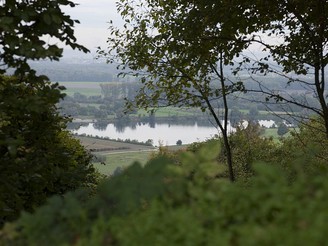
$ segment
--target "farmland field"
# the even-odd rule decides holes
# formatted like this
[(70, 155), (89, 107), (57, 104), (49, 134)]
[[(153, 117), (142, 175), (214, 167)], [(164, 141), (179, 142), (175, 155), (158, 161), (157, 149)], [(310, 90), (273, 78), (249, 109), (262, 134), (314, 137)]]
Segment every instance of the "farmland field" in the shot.
[[(156, 149), (148, 149), (150, 150), (138, 151), (123, 151), (119, 153), (118, 152), (108, 153), (109, 152), (105, 153), (102, 152), (98, 153), (106, 157), (105, 165), (101, 163), (95, 163), (94, 165), (97, 170), (101, 173), (105, 175), (112, 175), (117, 168), (121, 168), (123, 169), (131, 165), (135, 162), (139, 162), (142, 166), (146, 164), (147, 162), (156, 151)], [(167, 150), (174, 151), (180, 150), (186, 148), (186, 146), (170, 146)]]
[(112, 175), (117, 168), (121, 168), (123, 169), (131, 165), (136, 161), (140, 163), (141, 165), (145, 165), (146, 163), (149, 159), (152, 153), (151, 151), (145, 151), (141, 152), (127, 152), (107, 154), (101, 154), (107, 157), (106, 158), (105, 165), (100, 163), (95, 163), (94, 165), (97, 170), (101, 173), (105, 175)]
[[(63, 91), (69, 96), (73, 96), (75, 92), (76, 93), (80, 93), (86, 96), (97, 96), (102, 95), (100, 84), (116, 84), (121, 82), (58, 82), (67, 89)], [(168, 107), (164, 108), (157, 109), (155, 113), (156, 117), (183, 116), (193, 116), (200, 113), (199, 109), (182, 108), (172, 107)], [(93, 106), (99, 109), (99, 104), (80, 103), (81, 106)], [(144, 110), (140, 109), (135, 115), (148, 115), (148, 113)]]
[[(81, 141), (82, 145), (89, 149), (96, 149), (100, 150), (106, 148), (112, 148), (112, 151), (106, 151), (92, 152), (97, 155), (106, 156), (105, 165), (101, 163), (94, 163), (95, 168), (101, 173), (107, 175), (112, 175), (116, 168), (125, 168), (137, 161), (142, 165), (146, 164), (146, 163), (157, 149), (151, 146), (146, 146), (142, 145), (119, 142), (107, 140), (88, 137), (74, 136)], [(171, 146), (166, 148), (171, 151), (175, 151), (180, 149), (184, 149), (187, 147), (184, 145), (180, 146)]]
[[(276, 128), (266, 128), (264, 134), (261, 136), (266, 137), (271, 137), (276, 141), (278, 141), (280, 137), (277, 132), (278, 129)], [(289, 136), (290, 136), (290, 132), (294, 131), (298, 131), (298, 128), (294, 129), (296, 128), (289, 128), (289, 132), (282, 136), (285, 138)]]
[(87, 149), (91, 150), (96, 150), (96, 152), (93, 152), (94, 154), (104, 156), (106, 157), (105, 165), (100, 163), (95, 163), (94, 166), (98, 169), (100, 173), (107, 175), (112, 175), (117, 167), (124, 168), (130, 165), (134, 162), (137, 161), (144, 165), (147, 161), (153, 151), (157, 151), (155, 147), (121, 142), (120, 142), (81, 136), (75, 136), (75, 138), (79, 139), (82, 145)]
[[(81, 144), (87, 149), (91, 149), (96, 150), (103, 152), (121, 152), (122, 150), (127, 151), (134, 151), (132, 152), (139, 151), (152, 150), (156, 148), (150, 146), (120, 142), (94, 138), (90, 137), (80, 136), (75, 136), (76, 138), (80, 140)], [(104, 151), (100, 151), (103, 149), (110, 149), (112, 150)]]
[(66, 90), (63, 92), (70, 96), (77, 92), (87, 96), (92, 96), (101, 95), (101, 91), (100, 84), (106, 84), (106, 82), (59, 82), (60, 85), (65, 86)]
[[(172, 107), (172, 106), (170, 107), (160, 108), (155, 111), (156, 118), (157, 117), (161, 117), (178, 116), (176, 117), (183, 116), (193, 116), (198, 113), (199, 115), (200, 111), (199, 109), (184, 108), (183, 106), (182, 108), (176, 107)], [(137, 113), (137, 115), (148, 115), (148, 114), (145, 110), (141, 109), (139, 109)]]

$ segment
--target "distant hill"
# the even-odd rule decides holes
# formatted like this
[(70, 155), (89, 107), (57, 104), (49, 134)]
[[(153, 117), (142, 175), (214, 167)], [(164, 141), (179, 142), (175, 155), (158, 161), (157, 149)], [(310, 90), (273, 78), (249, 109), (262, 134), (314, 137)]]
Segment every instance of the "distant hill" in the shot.
[(36, 62), (31, 62), (30, 64), (32, 68), (36, 70), (38, 74), (42, 74), (48, 76), (50, 80), (56, 82), (68, 81), (72, 82), (76, 81), (83, 82), (81, 81), (100, 82), (108, 82), (117, 81), (118, 79), (116, 78), (118, 73), (114, 65), (94, 62), (90, 61), (85, 61), (82, 60), (74, 62), (65, 62), (67, 61), (59, 62), (42, 61)]
[[(60, 62), (42, 61), (37, 61), (30, 62), (31, 67), (36, 70), (38, 74), (42, 74), (48, 76), (51, 81), (56, 82), (133, 82), (137, 79), (127, 76), (124, 78), (118, 78), (119, 71), (117, 69), (115, 64), (106, 64), (104, 60), (97, 60), (92, 58), (74, 57), (73, 56), (68, 58), (63, 58)], [(243, 81), (248, 89), (253, 89), (258, 88), (258, 82), (259, 82), (266, 87), (272, 89), (286, 91), (302, 91), (309, 90), (309, 88), (304, 88), (304, 85), (297, 83), (292, 83), (287, 86), (288, 81), (287, 77), (279, 76), (274, 74), (270, 74), (266, 76), (262, 76), (252, 75), (253, 79), (250, 79), (250, 74), (246, 71), (241, 72), (238, 77), (231, 76), (231, 67), (227, 67), (225, 72), (228, 76), (230, 73), (229, 79), (232, 81)], [(300, 77), (300, 79), (311, 82), (311, 75)]]

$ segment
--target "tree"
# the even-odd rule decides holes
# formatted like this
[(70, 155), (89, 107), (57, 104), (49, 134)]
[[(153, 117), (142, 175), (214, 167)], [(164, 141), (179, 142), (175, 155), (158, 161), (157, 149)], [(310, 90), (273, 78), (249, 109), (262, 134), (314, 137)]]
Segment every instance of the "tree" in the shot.
[[(251, 176), (248, 183), (243, 182), (231, 183), (218, 177), (225, 169), (222, 164), (217, 164), (217, 145), (212, 141), (194, 153), (181, 153), (175, 156), (175, 161), (166, 154), (151, 160), (145, 165), (135, 163), (102, 184), (93, 199), (87, 199), (80, 193), (69, 193), (64, 198), (54, 197), (46, 204), (32, 215), (27, 213), (17, 221), (1, 231), (0, 238), (3, 245), (157, 245), (279, 245), (325, 245), (327, 240), (327, 228), (325, 219), (328, 215), (327, 205), (328, 197), (327, 161), (320, 167), (314, 165), (318, 159), (313, 159), (313, 155), (309, 155), (314, 149), (308, 149), (309, 153), (300, 155), (292, 148), (290, 154), (299, 158), (289, 161), (286, 166), (270, 160), (270, 164), (256, 163), (252, 168), (255, 175)], [(249, 130), (239, 132), (236, 137), (237, 148), (241, 147), (239, 154), (243, 163), (246, 149), (242, 151), (242, 147), (247, 141), (250, 133), (253, 139), (249, 144), (250, 152), (246, 158), (252, 158), (254, 162), (270, 151), (270, 145), (266, 139), (255, 137), (253, 125)], [(291, 166), (292, 180), (286, 171), (287, 165)], [(311, 173), (303, 170), (309, 167), (313, 169)], [(323, 146), (325, 151), (327, 156), (327, 145)], [(293, 143), (294, 148), (299, 147)], [(286, 158), (283, 154), (279, 157)], [(296, 137), (293, 141), (299, 141)]]
[[(291, 105), (310, 110), (313, 113), (318, 115), (324, 120), (326, 136), (328, 137), (328, 107), (326, 93), (325, 70), (328, 62), (327, 49), (328, 33), (327, 16), (328, 2), (323, 0), (297, 1), (281, 1), (277, 0), (264, 4), (260, 1), (256, 1), (253, 5), (249, 5), (241, 11), (246, 12), (250, 19), (255, 19), (246, 25), (255, 24), (255, 29), (247, 32), (243, 31), (241, 35), (249, 34), (253, 34), (249, 41), (259, 43), (263, 50), (261, 59), (251, 61), (249, 58), (248, 60), (251, 64), (250, 68), (256, 76), (256, 80), (259, 84), (258, 92), (266, 95), (266, 100), (281, 103), (285, 111), (290, 112)], [(282, 90), (272, 90), (263, 85), (263, 80), (259, 78), (259, 75), (266, 75), (273, 74), (283, 78), (286, 82), (286, 87), (295, 87), (302, 91), (301, 97), (296, 97), (290, 93), (286, 92), (286, 88)], [(304, 118), (299, 114), (293, 114), (294, 118)], [(259, 31), (263, 32), (260, 36), (255, 34)], [(310, 103), (314, 97), (316, 103)], [(242, 31), (241, 27), (238, 31)]]
[[(77, 140), (73, 139), (65, 129), (68, 120), (58, 114), (56, 105), (65, 95), (61, 92), (64, 88), (54, 83), (50, 83), (45, 76), (39, 76), (30, 68), (28, 61), (48, 58), (52, 60), (57, 60), (61, 57), (62, 49), (55, 44), (46, 43), (43, 37), (55, 38), (55, 43), (59, 40), (74, 49), (78, 49), (87, 52), (86, 48), (76, 43), (73, 28), (76, 22), (62, 12), (62, 7), (67, 5), (74, 7), (74, 3), (67, 0), (53, 1), (13, 1), (9, 0), (0, 2), (0, 13), (1, 17), (0, 26), (0, 131), (0, 227), (5, 222), (16, 219), (23, 210), (32, 211), (44, 202), (50, 195), (59, 194), (97, 183), (93, 166), (90, 163), (91, 157)], [(9, 77), (4, 75), (10, 69), (14, 71), (14, 76)]]
[[(3, 74), (8, 67), (16, 69), (16, 75), (21, 75), (26, 72), (30, 73), (31, 71), (27, 61), (47, 58), (51, 60), (59, 60), (62, 54), (63, 49), (56, 44), (59, 40), (72, 48), (87, 52), (86, 48), (76, 43), (76, 39), (74, 35), (73, 25), (79, 21), (72, 20), (69, 15), (64, 14), (61, 7), (66, 6), (74, 7), (77, 5), (68, 0), (63, 0), (57, 1), (53, 0), (45, 1), (11, 1), (1, 1), (0, 6), (0, 13), (1, 17), (0, 28), (0, 47), (1, 51), (0, 58), (0, 73)], [(53, 38), (53, 44), (48, 43), (44, 40), (44, 36)]]
[(282, 136), (289, 132), (287, 125), (286, 127), (286, 124), (282, 123), (280, 124), (279, 125), (277, 130), (277, 134), (280, 136)]
[[(207, 14), (208, 9), (196, 9), (186, 1), (156, 1), (152, 0), (132, 2), (123, 0), (118, 3), (118, 11), (126, 22), (123, 29), (110, 25), (111, 35), (108, 41), (108, 51), (99, 51), (99, 54), (107, 57), (109, 62), (119, 62), (121, 68), (126, 70), (123, 75), (133, 75), (141, 79), (142, 86), (134, 101), (128, 102), (128, 108), (139, 107), (150, 109), (171, 105), (197, 107), (209, 112), (221, 132), (227, 155), (227, 161), (230, 173), (230, 179), (234, 181), (232, 158), (228, 137), (228, 107), (227, 96), (233, 92), (243, 90), (242, 83), (230, 81), (225, 75), (224, 67), (232, 62), (232, 59), (245, 47), (242, 43), (231, 46), (229, 41), (216, 42), (206, 37), (218, 31), (218, 27), (214, 25), (209, 26)], [(197, 21), (197, 28), (194, 27)]]
[[(324, 0), (297, 1), (289, 0), (284, 1), (278, 0), (270, 1), (254, 0), (230, 1), (226, 0), (214, 1), (201, 1), (179, 0), (173, 4), (166, 0), (166, 8), (181, 9), (187, 9), (185, 18), (181, 20), (185, 29), (188, 22), (196, 37), (202, 38), (201, 41), (226, 44), (230, 47), (243, 48), (246, 52), (241, 53), (241, 58), (235, 62), (236, 67), (235, 74), (245, 75), (245, 71), (258, 85), (257, 89), (245, 88), (249, 92), (256, 92), (255, 100), (258, 100), (258, 93), (265, 96), (263, 98), (269, 107), (278, 103), (291, 116), (300, 120), (305, 118), (300, 114), (292, 114), (294, 106), (308, 110), (322, 118), (325, 123), (324, 130), (328, 139), (328, 106), (326, 94), (327, 88), (325, 74), (328, 61), (328, 51), (327, 47), (328, 35), (327, 14), (328, 2)], [(268, 74), (284, 80), (285, 85), (282, 89), (273, 89), (265, 83)], [(295, 96), (291, 93), (286, 92), (287, 87), (296, 88), (302, 96)], [(199, 36), (198, 28), (202, 29), (203, 25), (207, 27), (206, 35)], [(258, 53), (247, 52), (246, 47)], [(177, 25), (177, 30), (186, 30), (181, 29), (181, 25)], [(310, 102), (315, 98), (315, 103)], [(197, 28), (194, 27), (197, 20)]]
[(35, 208), (44, 203), (47, 197), (56, 194), (63, 194), (68, 191), (87, 186), (96, 182), (95, 171), (91, 163), (91, 155), (80, 145), (79, 141), (72, 138), (68, 132), (63, 130), (67, 122), (56, 110), (55, 105), (63, 96), (58, 89), (58, 84), (43, 83), (34, 88), (29, 84), (21, 82), (14, 77), (8, 77), (0, 76), (0, 96), (1, 100), (0, 109), (0, 164), (0, 225), (7, 221), (16, 219), (22, 210), (33, 212)]
[(257, 118), (259, 114), (259, 112), (256, 106), (252, 106), (249, 110), (249, 114), (248, 114), (250, 121), (256, 121)]
[[(110, 47), (118, 47), (119, 40), (123, 43), (124, 38), (129, 37), (127, 45), (134, 48), (128, 49), (118, 49), (118, 54), (127, 53), (121, 56), (123, 62), (128, 68), (137, 69), (142, 68), (146, 71), (151, 72), (158, 71), (156, 79), (173, 71), (159, 68), (160, 48), (166, 46), (168, 52), (163, 55), (161, 61), (164, 65), (168, 63), (175, 64), (177, 59), (181, 59), (181, 65), (185, 65), (181, 72), (190, 72), (190, 68), (200, 71), (199, 63), (203, 64), (203, 68), (207, 67), (209, 54), (219, 54), (224, 51), (225, 63), (231, 64), (232, 59), (237, 53), (241, 56), (234, 61), (235, 73), (244, 77), (247, 73), (257, 84), (257, 88), (250, 88), (245, 85), (248, 92), (255, 92), (254, 100), (258, 100), (260, 93), (268, 108), (279, 103), (281, 108), (288, 113), (289, 117), (293, 117), (299, 121), (304, 119), (304, 115), (292, 113), (294, 108), (305, 109), (322, 118), (325, 123), (324, 130), (328, 139), (328, 106), (326, 94), (327, 88), (325, 74), (328, 61), (328, 33), (327, 16), (328, 2), (324, 0), (296, 1), (291, 0), (281, 1), (244, 0), (230, 1), (226, 0), (194, 1), (189, 0), (163, 1), (148, 0), (140, 2), (139, 6), (144, 12), (138, 12), (137, 4), (129, 5), (127, 1), (122, 1), (118, 6), (121, 13), (132, 27), (124, 34), (118, 35), (117, 30), (111, 29), (118, 39), (109, 39)], [(274, 89), (265, 83), (268, 74), (284, 81), (283, 89)], [(295, 96), (285, 90), (289, 88), (296, 88), (300, 96)], [(170, 87), (160, 86), (161, 89), (180, 88), (172, 83)], [(135, 62), (131, 57), (140, 57), (140, 63)], [(186, 96), (182, 100), (187, 101), (191, 99)], [(144, 36), (143, 40), (139, 39), (140, 34)], [(181, 79), (181, 74), (174, 74)], [(158, 93), (153, 97), (161, 97)], [(154, 32), (148, 30), (153, 27)], [(153, 83), (148, 83), (150, 88)], [(316, 103), (311, 103), (314, 98)]]
[(236, 107), (233, 107), (231, 110), (229, 119), (231, 123), (231, 124), (233, 127), (237, 127), (242, 120), (244, 120), (243, 117), (242, 111), (241, 113)]

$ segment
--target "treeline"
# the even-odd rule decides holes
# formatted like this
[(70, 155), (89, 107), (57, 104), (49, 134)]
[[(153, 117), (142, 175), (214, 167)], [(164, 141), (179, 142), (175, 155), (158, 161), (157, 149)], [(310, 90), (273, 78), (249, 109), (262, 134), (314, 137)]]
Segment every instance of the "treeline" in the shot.
[[(88, 96), (78, 92), (75, 93), (71, 96), (66, 96), (59, 104), (59, 109), (62, 114), (70, 116), (74, 118), (83, 118), (96, 119), (100, 128), (104, 124), (104, 128), (110, 122), (118, 121), (121, 123), (130, 123), (131, 121), (144, 122), (154, 122), (160, 119), (154, 115), (145, 112), (141, 114), (135, 109), (125, 110), (126, 99), (132, 101), (142, 86), (140, 83), (120, 83), (114, 82), (112, 83), (100, 84), (101, 90), (101, 95), (93, 96)], [(254, 93), (247, 93), (226, 97), (230, 106), (229, 113), (229, 118), (233, 125), (242, 120), (256, 121), (259, 120), (273, 120), (278, 122), (282, 121), (281, 116), (291, 124), (298, 125), (297, 115), (304, 116), (310, 114), (307, 110), (301, 107), (294, 105), (288, 105), (288, 111), (282, 111), (280, 104), (274, 104), (266, 105), (261, 102), (265, 100), (263, 95), (259, 95)], [(195, 108), (193, 114), (189, 117), (176, 116), (175, 114), (165, 117), (167, 121), (174, 123), (178, 123), (183, 117), (185, 122), (193, 121), (191, 122), (206, 120), (208, 123), (208, 116)], [(316, 101), (311, 95), (305, 96), (296, 92), (290, 95), (294, 98), (302, 98), (307, 101), (310, 105), (315, 105)], [(218, 104), (217, 107), (223, 107), (223, 105)], [(164, 106), (166, 101), (162, 101)], [(268, 114), (263, 112), (269, 111)], [(220, 108), (217, 108), (219, 113)]]

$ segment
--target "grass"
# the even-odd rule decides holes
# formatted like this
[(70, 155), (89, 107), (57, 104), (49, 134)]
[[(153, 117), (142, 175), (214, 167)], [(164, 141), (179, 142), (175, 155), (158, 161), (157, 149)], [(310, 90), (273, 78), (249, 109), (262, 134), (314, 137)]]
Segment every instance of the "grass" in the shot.
[(107, 149), (111, 148), (113, 150), (111, 151), (106, 151), (106, 153), (120, 152), (125, 151), (131, 152), (132, 151), (139, 151), (152, 150), (155, 148), (151, 146), (150, 146), (120, 142), (108, 140), (82, 136), (75, 136), (76, 138), (80, 140), (81, 144), (87, 149)]
[[(272, 137), (275, 141), (279, 141), (280, 137), (277, 132), (278, 129), (276, 128), (266, 128), (263, 134), (261, 135), (264, 137), (268, 137), (266, 138)], [(290, 132), (294, 131), (298, 131), (298, 129), (293, 128), (289, 128), (289, 132), (284, 135), (283, 134), (283, 138), (289, 137), (290, 136)]]
[(89, 97), (90, 96), (94, 96), (101, 95), (100, 89), (99, 91), (96, 89), (90, 89), (82, 88), (77, 90), (69, 88), (69, 89), (64, 90), (64, 93), (69, 96), (73, 96), (74, 94), (74, 93), (78, 92)]
[(145, 164), (151, 155), (152, 152), (156, 150), (155, 147), (136, 144), (127, 143), (89, 137), (81, 136), (75, 136), (75, 138), (79, 139), (82, 145), (87, 149), (94, 149), (98, 150), (105, 149), (113, 149), (104, 151), (94, 152), (97, 155), (101, 155), (106, 157), (105, 165), (98, 163), (94, 164), (95, 168), (99, 170), (100, 173), (107, 175), (112, 175), (116, 168), (120, 167), (124, 168), (130, 165), (136, 161), (140, 162), (143, 166)]
[[(274, 112), (263, 110), (259, 110), (258, 113), (259, 111), (259, 115), (273, 115), (271, 114), (279, 115), (292, 114), (292, 112), (278, 111), (272, 111)], [(249, 114), (249, 110), (247, 109), (239, 109), (240, 112), (246, 115)]]
[[(103, 153), (103, 155), (107, 157), (106, 158), (105, 165), (100, 163), (95, 163), (94, 165), (97, 170), (101, 173), (105, 175), (112, 175), (114, 172), (116, 168), (120, 167), (124, 169), (131, 165), (135, 162), (139, 162), (141, 165), (145, 165), (150, 158), (154, 152), (152, 151), (142, 151), (134, 152), (122, 151), (124, 152), (117, 153), (113, 153), (109, 154)], [(186, 149), (187, 145), (184, 145), (180, 146), (169, 146), (168, 149), (170, 151), (175, 151), (183, 149)]]
[[(112, 175), (116, 168), (120, 167), (125, 168), (137, 161), (144, 166), (156, 149), (154, 147), (135, 144), (126, 143), (94, 138), (90, 137), (79, 136), (75, 136), (75, 138), (79, 139), (82, 145), (89, 149), (98, 149), (111, 148), (111, 151), (107, 151), (93, 152), (97, 155), (101, 155), (106, 157), (105, 165), (100, 163), (95, 163), (94, 165), (97, 170), (101, 173), (105, 175)], [(175, 151), (179, 149), (184, 149), (187, 147), (184, 145), (180, 146), (172, 146), (168, 147), (170, 151)], [(120, 149), (123, 147), (125, 149)]]
[(63, 92), (70, 96), (73, 96), (75, 92), (76, 93), (80, 93), (86, 96), (94, 96), (101, 95), (101, 89), (100, 84), (104, 84), (107, 82), (59, 82), (59, 84), (65, 86), (66, 88), (67, 89)]
[(277, 133), (277, 128), (266, 128), (263, 134), (262, 135), (262, 136), (267, 138), (272, 137), (274, 139), (279, 139), (279, 135)]
[[(194, 116), (196, 112), (197, 115), (198, 114), (200, 113), (200, 110), (193, 109), (187, 108), (170, 107), (166, 107), (164, 108), (160, 108), (155, 111), (155, 116), (158, 117), (178, 116)], [(148, 115), (148, 114), (145, 110), (141, 109), (139, 109), (137, 114), (140, 115)]]
[(97, 170), (101, 173), (105, 175), (112, 175), (114, 172), (116, 168), (120, 167), (124, 169), (125, 168), (131, 165), (136, 161), (140, 163), (141, 165), (145, 165), (146, 163), (149, 159), (152, 153), (151, 151), (145, 151), (141, 152), (125, 152), (113, 154), (105, 154), (106, 158), (106, 160), (105, 165), (99, 163), (95, 163), (94, 165)]

